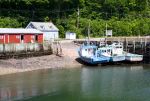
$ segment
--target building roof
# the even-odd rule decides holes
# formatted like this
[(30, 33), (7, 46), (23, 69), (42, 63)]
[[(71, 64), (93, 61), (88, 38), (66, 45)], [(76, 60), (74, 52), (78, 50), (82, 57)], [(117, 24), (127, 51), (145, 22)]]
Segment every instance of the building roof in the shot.
[(11, 34), (15, 34), (13, 33), (18, 34), (16, 33), (20, 34), (18, 33), (24, 33), (29, 34), (33, 33), (37, 34), (42, 33), (41, 31), (34, 29), (30, 29), (16, 28), (0, 28), (0, 34), (6, 33)]
[(26, 28), (29, 29), (27, 28), (32, 28), (37, 29), (41, 31), (59, 31), (59, 29), (51, 22), (30, 22), (27, 26)]

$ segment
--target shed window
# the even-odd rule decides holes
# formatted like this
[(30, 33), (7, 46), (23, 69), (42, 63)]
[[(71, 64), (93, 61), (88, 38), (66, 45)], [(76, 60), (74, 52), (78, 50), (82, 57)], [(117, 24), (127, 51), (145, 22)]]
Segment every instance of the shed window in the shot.
[(24, 35), (21, 35), (21, 40), (24, 40)]

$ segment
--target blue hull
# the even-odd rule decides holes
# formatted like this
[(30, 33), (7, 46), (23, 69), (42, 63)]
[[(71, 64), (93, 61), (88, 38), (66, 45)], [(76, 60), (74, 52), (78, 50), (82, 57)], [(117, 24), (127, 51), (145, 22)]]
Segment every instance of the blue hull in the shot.
[(109, 62), (110, 58), (105, 56), (95, 57), (90, 57), (92, 58), (86, 57), (81, 56), (80, 52), (78, 52), (81, 60), (85, 62), (85, 63), (92, 64), (98, 64), (105, 63)]
[(114, 56), (110, 57), (110, 62), (115, 62), (124, 61), (125, 59), (125, 55), (121, 55), (123, 56)]
[(109, 62), (109, 59), (105, 59), (101, 58), (96, 59), (83, 57), (80, 57), (81, 60), (89, 64), (98, 64), (105, 63)]

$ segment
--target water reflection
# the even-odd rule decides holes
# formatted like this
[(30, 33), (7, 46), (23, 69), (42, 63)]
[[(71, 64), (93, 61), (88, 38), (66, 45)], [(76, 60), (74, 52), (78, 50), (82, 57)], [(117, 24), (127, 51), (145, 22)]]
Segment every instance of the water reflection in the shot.
[[(63, 91), (65, 89), (72, 90), (74, 89), (73, 85), (77, 83), (72, 82), (72, 80), (77, 81), (80, 75), (80, 71), (77, 72), (75, 69), (75, 71), (71, 70), (45, 70), (43, 71), (36, 71), (27, 73), (23, 73), (12, 75), (4, 76), (0, 76), (0, 101), (8, 101), (26, 99), (35, 96), (47, 94), (49, 94), (49, 96), (57, 95)], [(76, 78), (77, 76), (77, 80)]]
[[(142, 99), (150, 100), (149, 96), (148, 95), (150, 92), (150, 73), (149, 69), (145, 70), (143, 65), (140, 65), (136, 66), (109, 66), (97, 68), (84, 68), (80, 69), (48, 70), (43, 70), (25, 73), (4, 76), (0, 76), (0, 101), (6, 101), (31, 99), (34, 101), (34, 96), (41, 96), (45, 96), (55, 101), (65, 101), (71, 99), (69, 98), (76, 99), (71, 101), (80, 101), (93, 100), (93, 98), (100, 100), (107, 99), (111, 98), (111, 99), (115, 98), (115, 101), (120, 101), (122, 98), (136, 100), (144, 100)], [(36, 97), (35, 97), (35, 101), (37, 100)]]
[(132, 68), (130, 69), (134, 71), (135, 70), (142, 70), (143, 69), (143, 65), (138, 65), (140, 66), (133, 66), (129, 67)]
[[(86, 96), (93, 98), (91, 97), (97, 96), (101, 97), (106, 98), (114, 97), (120, 99), (120, 100), (125, 97), (128, 98), (132, 98), (133, 95), (136, 95), (136, 98), (134, 99), (139, 99), (141, 98), (140, 94), (139, 96), (134, 93), (138, 93), (133, 91), (138, 90), (143, 87), (147, 87), (145, 84), (146, 83), (145, 81), (149, 82), (150, 83), (150, 80), (148, 77), (145, 77), (145, 72), (143, 72), (143, 67), (142, 65), (140, 66), (131, 66), (127, 68), (122, 66), (116, 68), (96, 69), (92, 69), (86, 68), (82, 69), (82, 74), (81, 72), (82, 78), (82, 94), (81, 92), (82, 96), (88, 97)], [(150, 84), (149, 84), (148, 83), (148, 88), (150, 88)], [(143, 93), (149, 93), (146, 91), (147, 92), (143, 91), (145, 92), (140, 92)]]

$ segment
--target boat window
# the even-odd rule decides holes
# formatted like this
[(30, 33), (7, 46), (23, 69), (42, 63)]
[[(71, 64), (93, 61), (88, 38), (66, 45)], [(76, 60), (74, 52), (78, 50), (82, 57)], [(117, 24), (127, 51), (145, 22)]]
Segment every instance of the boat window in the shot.
[(97, 57), (100, 57), (100, 55), (101, 54), (97, 53)]
[(102, 50), (103, 53), (107, 51), (106, 50)]

